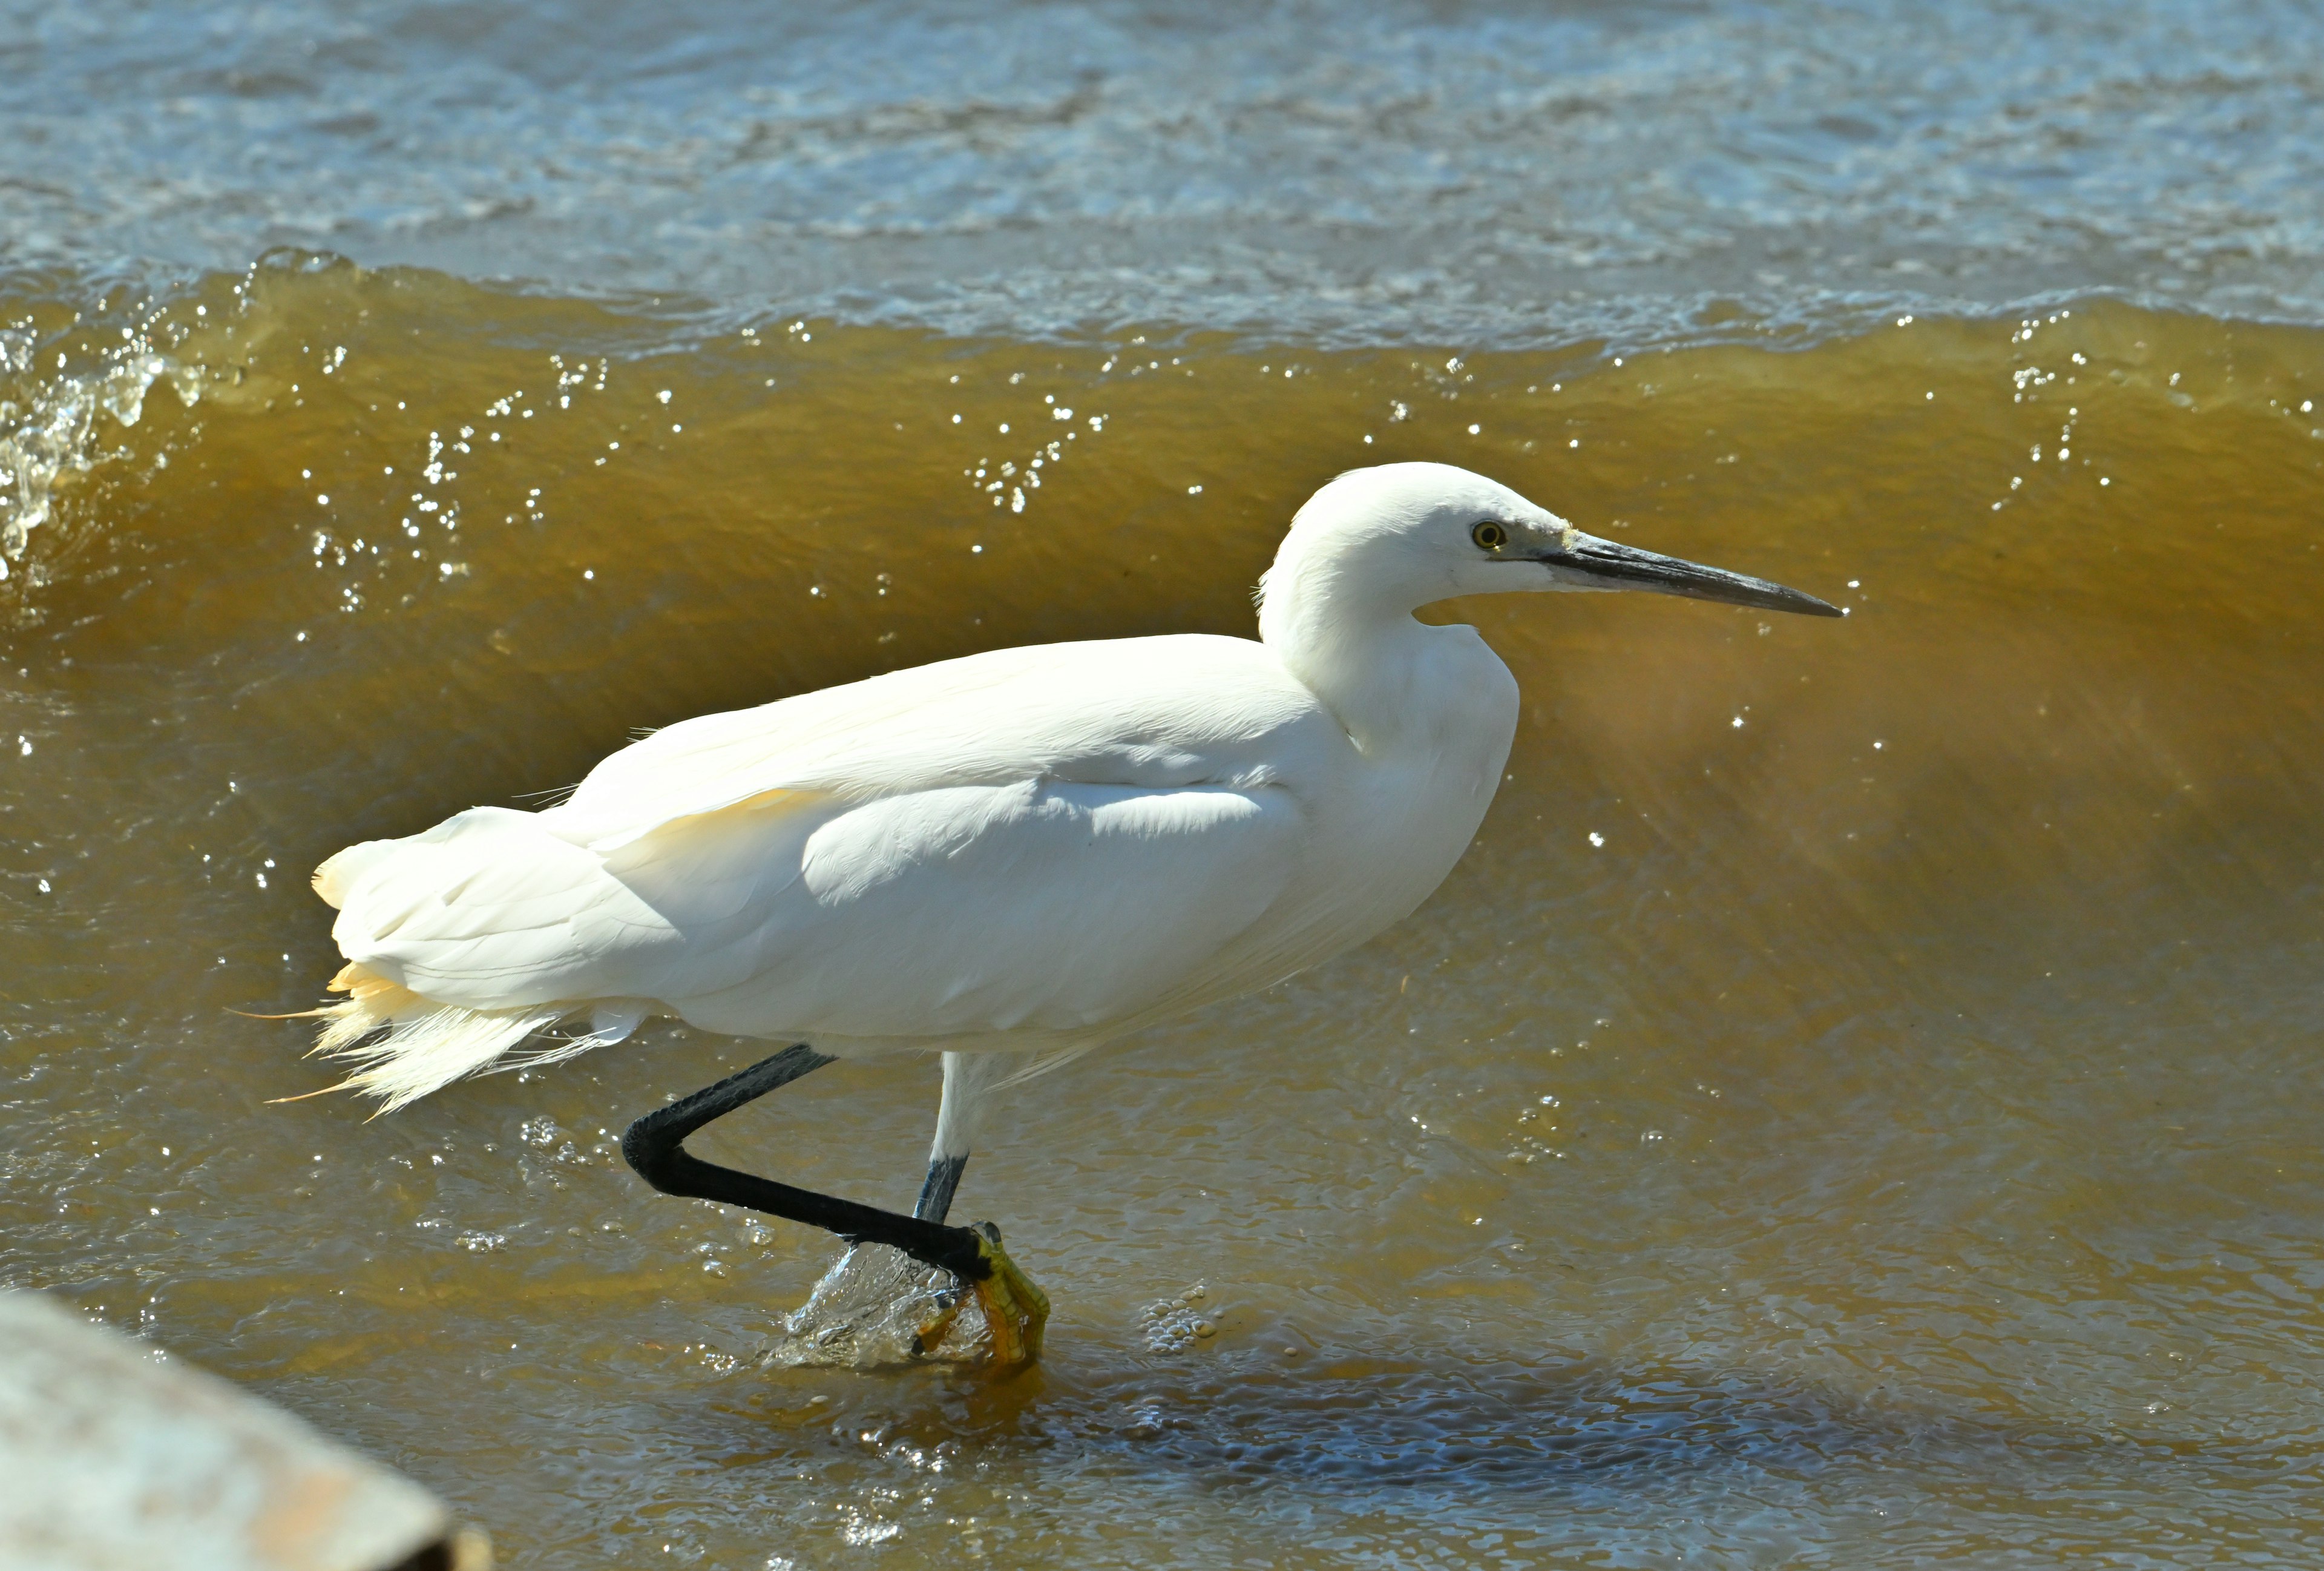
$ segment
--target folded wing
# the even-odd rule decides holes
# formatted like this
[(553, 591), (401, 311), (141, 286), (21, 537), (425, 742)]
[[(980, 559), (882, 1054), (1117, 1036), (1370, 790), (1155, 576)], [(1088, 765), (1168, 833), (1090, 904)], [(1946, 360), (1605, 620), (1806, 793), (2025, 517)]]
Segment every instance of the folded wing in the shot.
[(1336, 727), (1235, 640), (1171, 640), (1174, 678), (1158, 683), (1148, 658), (1131, 685), (1109, 670), (1122, 643), (1002, 652), (674, 727), (606, 761), (564, 806), (537, 814), (477, 808), (410, 839), (352, 846), (318, 873), (318, 888), (343, 908), (334, 933), (350, 961), (427, 999), (476, 1011), (650, 999), (709, 1029), (742, 1034), (922, 1039), (1018, 1031), (1076, 1034), (1198, 987), (1293, 878), (1306, 842), (1296, 778), (1303, 752), (1347, 744)]
[(1276, 788), (1143, 789), (1038, 781), (910, 792), (853, 807), (794, 795), (674, 820), (604, 854), (559, 839), (533, 815), (473, 809), (353, 877), (335, 934), (350, 960), (429, 999), (482, 1011), (621, 997), (656, 1000), (705, 1028), (741, 1034), (916, 1039), (1023, 1030), (1073, 1034), (1137, 1012), (1194, 983), (1281, 892), (1298, 860), (1305, 822), (1290, 793)]

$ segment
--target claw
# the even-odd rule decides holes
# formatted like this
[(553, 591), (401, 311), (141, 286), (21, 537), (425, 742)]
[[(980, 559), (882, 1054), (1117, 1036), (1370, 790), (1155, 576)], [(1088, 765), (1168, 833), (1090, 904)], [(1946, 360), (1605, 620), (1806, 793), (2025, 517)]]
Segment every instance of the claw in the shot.
[[(992, 1339), (991, 1367), (1009, 1373), (1037, 1361), (1050, 1306), (1047, 1295), (1005, 1252), (997, 1224), (983, 1221), (970, 1229), (978, 1236), (978, 1253), (988, 1269), (983, 1276), (966, 1284), (977, 1300)], [(935, 1351), (956, 1317), (968, 1294), (962, 1293), (918, 1330), (917, 1341), (923, 1357)]]

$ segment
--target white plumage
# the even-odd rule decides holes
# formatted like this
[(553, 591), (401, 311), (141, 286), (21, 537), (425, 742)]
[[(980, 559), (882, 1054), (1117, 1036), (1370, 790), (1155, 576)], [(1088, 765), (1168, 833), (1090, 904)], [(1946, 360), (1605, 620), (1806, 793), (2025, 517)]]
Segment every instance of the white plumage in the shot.
[[(412, 837), (352, 846), (315, 874), (347, 961), (319, 1046), (358, 1061), (349, 1083), (397, 1106), (512, 1055), (557, 1058), (622, 1040), (647, 1015), (670, 1013), (708, 1030), (805, 1043), (838, 1058), (897, 1048), (1007, 1054), (1043, 1066), (1189, 1007), (1270, 984), (1378, 933), (1425, 899), (1468, 845), (1499, 781), (1518, 712), (1515, 680), (1471, 628), (1423, 626), (1411, 611), (1452, 595), (1513, 589), (1648, 587), (1729, 598), (1794, 593), (1592, 541), (1503, 486), (1458, 469), (1416, 463), (1343, 475), (1302, 508), (1264, 584), (1260, 641), (1188, 635), (1017, 648), (974, 655), (673, 725), (604, 759), (562, 804), (537, 812), (475, 807)], [(1600, 559), (1683, 568), (1698, 578), (1652, 583)], [(521, 1046), (558, 1021), (576, 1034)]]

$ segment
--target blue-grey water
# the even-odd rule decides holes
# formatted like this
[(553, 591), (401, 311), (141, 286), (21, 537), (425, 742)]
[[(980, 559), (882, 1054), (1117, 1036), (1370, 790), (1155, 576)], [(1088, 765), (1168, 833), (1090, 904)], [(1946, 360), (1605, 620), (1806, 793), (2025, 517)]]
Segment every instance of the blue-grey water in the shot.
[(11, 5), (0, 27), (0, 134), (8, 146), (0, 213), (10, 263), (162, 274), (238, 266), (283, 245), (569, 291), (657, 293), (706, 305), (936, 323), (953, 332), (1072, 334), (1126, 322), (1172, 322), (1318, 340), (1521, 346), (1696, 332), (1729, 318), (1830, 328), (1893, 308), (1993, 311), (2034, 298), (2107, 290), (2157, 306), (2315, 322), (2324, 300), (2324, 16), (2298, 0), (2116, 4), (1091, 5), (641, 5), (601, 3)]

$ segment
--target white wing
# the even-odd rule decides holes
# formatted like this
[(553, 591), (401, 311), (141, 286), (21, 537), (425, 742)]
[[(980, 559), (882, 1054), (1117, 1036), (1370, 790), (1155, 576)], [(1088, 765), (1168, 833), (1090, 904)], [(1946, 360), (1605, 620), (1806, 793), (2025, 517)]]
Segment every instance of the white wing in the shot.
[(714, 811), (769, 790), (817, 790), (858, 801), (924, 789), (1047, 778), (1100, 785), (1269, 784), (1312, 746), (1346, 746), (1345, 736), (1260, 643), (1237, 638), (1179, 635), (1013, 648), (913, 668), (745, 710), (688, 719), (604, 759), (554, 813), (559, 834), (603, 847), (678, 817)]
[(677, 726), (607, 760), (563, 807), (540, 814), (476, 809), (413, 839), (352, 847), (318, 873), (318, 887), (344, 905), (335, 933), (350, 959), (429, 999), (480, 1010), (615, 997), (659, 1000), (705, 1028), (755, 1035), (923, 1038), (1014, 1031), (1078, 1033), (1184, 990), (1277, 897), (1300, 864), (1307, 823), (1298, 800), (1299, 760), (1349, 743), (1259, 646), (1232, 639), (1169, 639), (1001, 652)]
[(1031, 1030), (1072, 1034), (1128, 1014), (1173, 992), (1258, 918), (1288, 881), (1304, 837), (1305, 820), (1286, 791), (1207, 787), (1163, 790), (1033, 782), (1005, 787), (955, 787), (888, 799), (837, 815), (807, 839), (798, 880), (745, 942), (747, 977), (697, 990), (691, 964), (657, 993), (698, 1025), (733, 1032), (903, 1038)]

